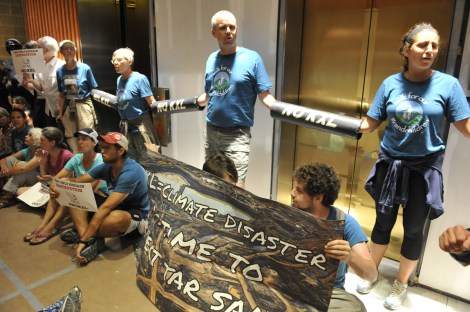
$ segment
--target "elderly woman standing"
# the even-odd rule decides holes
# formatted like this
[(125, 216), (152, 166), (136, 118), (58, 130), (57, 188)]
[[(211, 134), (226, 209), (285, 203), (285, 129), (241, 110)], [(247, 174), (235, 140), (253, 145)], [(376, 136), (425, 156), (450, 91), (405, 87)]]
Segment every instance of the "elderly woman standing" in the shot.
[(38, 39), (38, 45), (42, 48), (44, 60), (46, 63), (46, 72), (35, 74), (35, 78), (30, 77), (22, 82), (28, 89), (35, 88), (38, 92), (38, 96), (33, 111), (33, 119), (36, 126), (41, 127), (52, 126), (57, 127), (56, 117), (58, 116), (58, 110), (59, 92), (57, 82), (57, 70), (65, 64), (65, 62), (57, 57), (59, 49), (57, 41), (53, 38), (49, 36), (45, 36)]
[(43, 131), (39, 128), (31, 128), (25, 139), (25, 143), (27, 147), (17, 152), (6, 158), (0, 160), (0, 164), (1, 170), (0, 177), (10, 177), (3, 188), (6, 194), (0, 198), (0, 208), (16, 203), (16, 199), (15, 195), (20, 195), (21, 192), (17, 190), (23, 186), (33, 186), (37, 181), (38, 170), (34, 170), (38, 168), (39, 164), (35, 156), (36, 151), (40, 146), (40, 138)]
[(75, 58), (76, 52), (76, 47), (75, 43), (69, 40), (62, 40), (59, 45), (61, 54), (63, 55), (66, 63), (57, 70), (57, 75), (59, 95), (58, 115), (61, 119), (65, 130), (65, 137), (70, 148), (76, 153), (77, 151), (77, 142), (74, 133), (80, 129), (86, 128), (90, 128), (94, 129), (97, 124), (97, 120), (93, 104), (91, 100), (91, 90), (98, 87), (90, 67), (86, 64), (77, 62)]
[(134, 52), (128, 48), (122, 48), (114, 51), (111, 62), (114, 66), (117, 73), (121, 74), (117, 80), (117, 89), (116, 93), (117, 99), (117, 107), (121, 120), (121, 132), (127, 137), (129, 144), (129, 156), (145, 167), (147, 155), (146, 154), (147, 150), (145, 143), (155, 143), (155, 138), (157, 138), (150, 114), (150, 106), (155, 100), (147, 77), (139, 72), (133, 71), (132, 67), (134, 60)]
[[(442, 170), (445, 148), (445, 142), (441, 127), (444, 121), (450, 122), (466, 137), (470, 137), (470, 108), (459, 81), (455, 78), (432, 68), (439, 51), (439, 34), (430, 24), (423, 23), (413, 26), (403, 37), (400, 49), (404, 70), (385, 79), (377, 92), (372, 105), (360, 127), (360, 132), (370, 132), (376, 129), (384, 120), (389, 119), (380, 147), (379, 157), (366, 183), (366, 189), (376, 203), (376, 219), (371, 238), (371, 254), (377, 268), (388, 247), (392, 229), (397, 219), (399, 205), (403, 205), (403, 223), (404, 233), (398, 274), (384, 303), (385, 307), (392, 310), (399, 309), (406, 296), (409, 278), (417, 265), (424, 242), (423, 232), (426, 219), (435, 219), (443, 213), (443, 191)], [(376, 282), (360, 281), (357, 286), (357, 291), (361, 293), (369, 293)]]

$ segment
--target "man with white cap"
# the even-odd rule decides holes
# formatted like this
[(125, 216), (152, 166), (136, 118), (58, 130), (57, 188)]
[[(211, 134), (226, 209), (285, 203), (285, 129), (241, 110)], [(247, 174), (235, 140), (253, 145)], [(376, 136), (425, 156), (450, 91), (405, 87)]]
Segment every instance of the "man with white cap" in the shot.
[(94, 259), (104, 247), (104, 237), (110, 237), (123, 236), (131, 238), (135, 238), (145, 233), (147, 226), (147, 216), (150, 206), (147, 182), (145, 171), (137, 162), (127, 156), (128, 142), (123, 134), (116, 132), (110, 132), (105, 135), (99, 136), (98, 140), (102, 141), (102, 152), (103, 164), (97, 166), (81, 177), (70, 179), (71, 182), (88, 183), (98, 180), (103, 180), (107, 183), (110, 194), (100, 206), (89, 222), (86, 215), (80, 214), (79, 218), (75, 217), (73, 209), (69, 210), (75, 224), (85, 222), (87, 226), (85, 232), (81, 234), (76, 252), (76, 261), (82, 263), (87, 263)]

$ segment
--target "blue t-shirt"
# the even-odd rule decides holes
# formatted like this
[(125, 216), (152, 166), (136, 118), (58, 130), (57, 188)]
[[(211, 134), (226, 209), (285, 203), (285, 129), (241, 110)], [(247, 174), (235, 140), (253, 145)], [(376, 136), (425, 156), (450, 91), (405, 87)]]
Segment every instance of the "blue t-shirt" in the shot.
[(221, 55), (219, 51), (213, 52), (209, 57), (206, 64), (205, 85), (205, 91), (209, 96), (206, 121), (211, 124), (218, 127), (233, 127), (238, 126), (253, 127), (254, 109), (257, 96), (259, 93), (270, 90), (272, 87), (261, 57), (257, 52), (241, 47), (234, 53), (229, 55)]
[(27, 147), (27, 146), (24, 142), (27, 135), (31, 129), (31, 126), (27, 126), (22, 129), (22, 130), (18, 131), (18, 129), (14, 128), (11, 133), (11, 146), (14, 154), (14, 152), (20, 151)]
[(470, 117), (470, 109), (464, 93), (458, 80), (449, 75), (436, 71), (428, 80), (421, 82), (411, 82), (401, 73), (393, 75), (384, 80), (378, 91), (367, 115), (376, 120), (389, 120), (381, 144), (382, 149), (393, 157), (420, 157), (446, 149), (440, 130), (445, 121), (444, 117), (450, 122), (456, 122)]
[(64, 65), (57, 70), (57, 76), (58, 90), (63, 93), (67, 99), (86, 99), (90, 97), (90, 93), (91, 89), (97, 88), (98, 86), (92, 72), (91, 68), (87, 64), (81, 63), (77, 63), (76, 69), (70, 70), (66, 69)]
[(127, 80), (123, 80), (121, 75), (117, 78), (117, 88), (116, 93), (117, 103), (116, 105), (121, 119), (130, 120), (136, 119), (148, 112), (149, 106), (145, 98), (153, 95), (149, 81), (146, 76), (137, 72), (133, 72), (131, 76)]
[[(99, 152), (97, 154), (94, 161), (91, 166), (90, 169), (86, 170), (83, 166), (82, 159), (83, 161), (83, 155), (82, 153), (78, 153), (71, 158), (64, 167), (67, 171), (71, 172), (72, 170), (74, 173), (75, 177), (79, 177), (87, 173), (92, 169), (99, 165), (99, 164), (103, 163), (102, 156)], [(107, 187), (106, 182), (103, 181), (100, 185), (99, 188), (104, 194), (108, 194), (109, 192)]]
[(31, 152), (30, 147), (29, 149), (28, 147), (23, 149), (22, 148), (21, 153), (25, 162), (27, 162), (33, 158), (35, 156), (31, 154)]
[(119, 203), (119, 207), (126, 210), (135, 209), (139, 209), (145, 212), (149, 211), (150, 205), (148, 194), (147, 176), (144, 169), (134, 160), (127, 157), (123, 166), (118, 176), (113, 178), (111, 164), (102, 163), (89, 171), (88, 174), (95, 179), (101, 179), (106, 181), (108, 188), (110, 192), (116, 192), (128, 194), (128, 195), (120, 205)]
[[(345, 225), (344, 230), (343, 239), (349, 242), (350, 246), (352, 247), (357, 244), (363, 242), (367, 243), (368, 239), (358, 222), (354, 218), (348, 214), (346, 214), (345, 219)], [(334, 283), (334, 287), (344, 289), (345, 277), (348, 267), (346, 263), (342, 261), (340, 261), (336, 277)], [(328, 215), (327, 220), (336, 220), (336, 207), (330, 206), (330, 210)]]

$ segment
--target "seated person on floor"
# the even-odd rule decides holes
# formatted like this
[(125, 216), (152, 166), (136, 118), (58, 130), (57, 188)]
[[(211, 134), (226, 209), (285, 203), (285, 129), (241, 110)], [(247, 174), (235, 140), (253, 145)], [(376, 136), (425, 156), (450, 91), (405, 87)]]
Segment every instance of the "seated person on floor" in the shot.
[(367, 237), (357, 221), (351, 216), (343, 212), (332, 205), (338, 197), (340, 186), (340, 180), (337, 174), (331, 166), (320, 163), (311, 163), (299, 166), (294, 172), (294, 187), (290, 194), (292, 198), (292, 206), (320, 218), (328, 220), (345, 220), (344, 235), (342, 240), (338, 240), (330, 241), (325, 247), (325, 252), (327, 256), (342, 261), (340, 262), (328, 311), (366, 311), (364, 304), (356, 296), (345, 291), (344, 287), (347, 268), (349, 265), (359, 277), (372, 282), (377, 279), (378, 273), (367, 246)]
[(31, 127), (27, 125), (27, 121), (26, 114), (23, 110), (17, 108), (13, 108), (10, 115), (11, 122), (14, 128), (11, 134), (11, 145), (13, 153), (20, 151), (28, 146), (24, 143), (26, 136), (31, 128)]
[(24, 111), (26, 115), (26, 122), (28, 126), (33, 127), (33, 121), (31, 117), (31, 113), (28, 102), (27, 102), (25, 98), (21, 96), (16, 96), (12, 98), (12, 108), (20, 109)]
[[(145, 233), (148, 225), (147, 217), (150, 206), (148, 194), (147, 176), (144, 169), (134, 160), (127, 157), (128, 141), (123, 134), (116, 132), (111, 132), (105, 135), (99, 136), (98, 140), (102, 141), (102, 157), (104, 162), (80, 177), (67, 179), (71, 182), (90, 183), (99, 180), (106, 181), (110, 194), (102, 203), (97, 202), (98, 210), (89, 221), (88, 214), (78, 209), (68, 209), (79, 236), (76, 252), (76, 262), (87, 263), (93, 260), (105, 247), (104, 238), (121, 236), (129, 238), (136, 238)], [(52, 190), (51, 197), (55, 197), (59, 195), (56, 190)]]
[(17, 202), (16, 197), (21, 194), (21, 190), (18, 188), (25, 186), (31, 186), (37, 183), (37, 176), (39, 173), (39, 164), (35, 156), (36, 150), (40, 148), (40, 138), (43, 131), (39, 128), (31, 128), (31, 129), (25, 139), (25, 143), (27, 147), (7, 157), (0, 160), (0, 164), (1, 170), (0, 177), (9, 177), (8, 182), (3, 186), (4, 194), (0, 200), (0, 208), (8, 206)]
[(238, 180), (238, 173), (235, 164), (231, 158), (220, 152), (215, 154), (207, 159), (207, 160), (203, 165), (203, 170), (216, 176), (232, 184), (236, 184)]
[(11, 123), (10, 119), (10, 115), (8, 111), (4, 108), (0, 106), (0, 159), (4, 158), (8, 156), (12, 153), (11, 140), (11, 134), (14, 128)]
[[(40, 175), (37, 177), (39, 182), (48, 183), (52, 176), (57, 176), (67, 163), (74, 155), (68, 150), (64, 148), (64, 135), (60, 129), (53, 127), (47, 127), (42, 130), (40, 141), (41, 149), (36, 150), (36, 157), (38, 161), (40, 169)], [(36, 229), (29, 233), (24, 237), (24, 241), (32, 245), (41, 244), (59, 233), (56, 227), (63, 218), (62, 211), (58, 211), (58, 206), (55, 200), (53, 201), (49, 200), (47, 204), (45, 214), (41, 223)], [(23, 192), (30, 187), (23, 187), (18, 190)]]

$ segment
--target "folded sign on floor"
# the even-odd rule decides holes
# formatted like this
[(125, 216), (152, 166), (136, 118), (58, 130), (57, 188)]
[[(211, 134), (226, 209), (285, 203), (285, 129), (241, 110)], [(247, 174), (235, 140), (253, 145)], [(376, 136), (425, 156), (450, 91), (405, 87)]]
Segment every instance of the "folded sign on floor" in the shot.
[(342, 237), (344, 221), (326, 221), (318, 219), (297, 209), (269, 200), (258, 197), (245, 190), (236, 187), (198, 169), (159, 154), (151, 153), (147, 170), (151, 208), (149, 219), (149, 231), (136, 250), (138, 264), (137, 285), (160, 311), (326, 311), (328, 306), (339, 261), (325, 257), (323, 248), (328, 241)]

